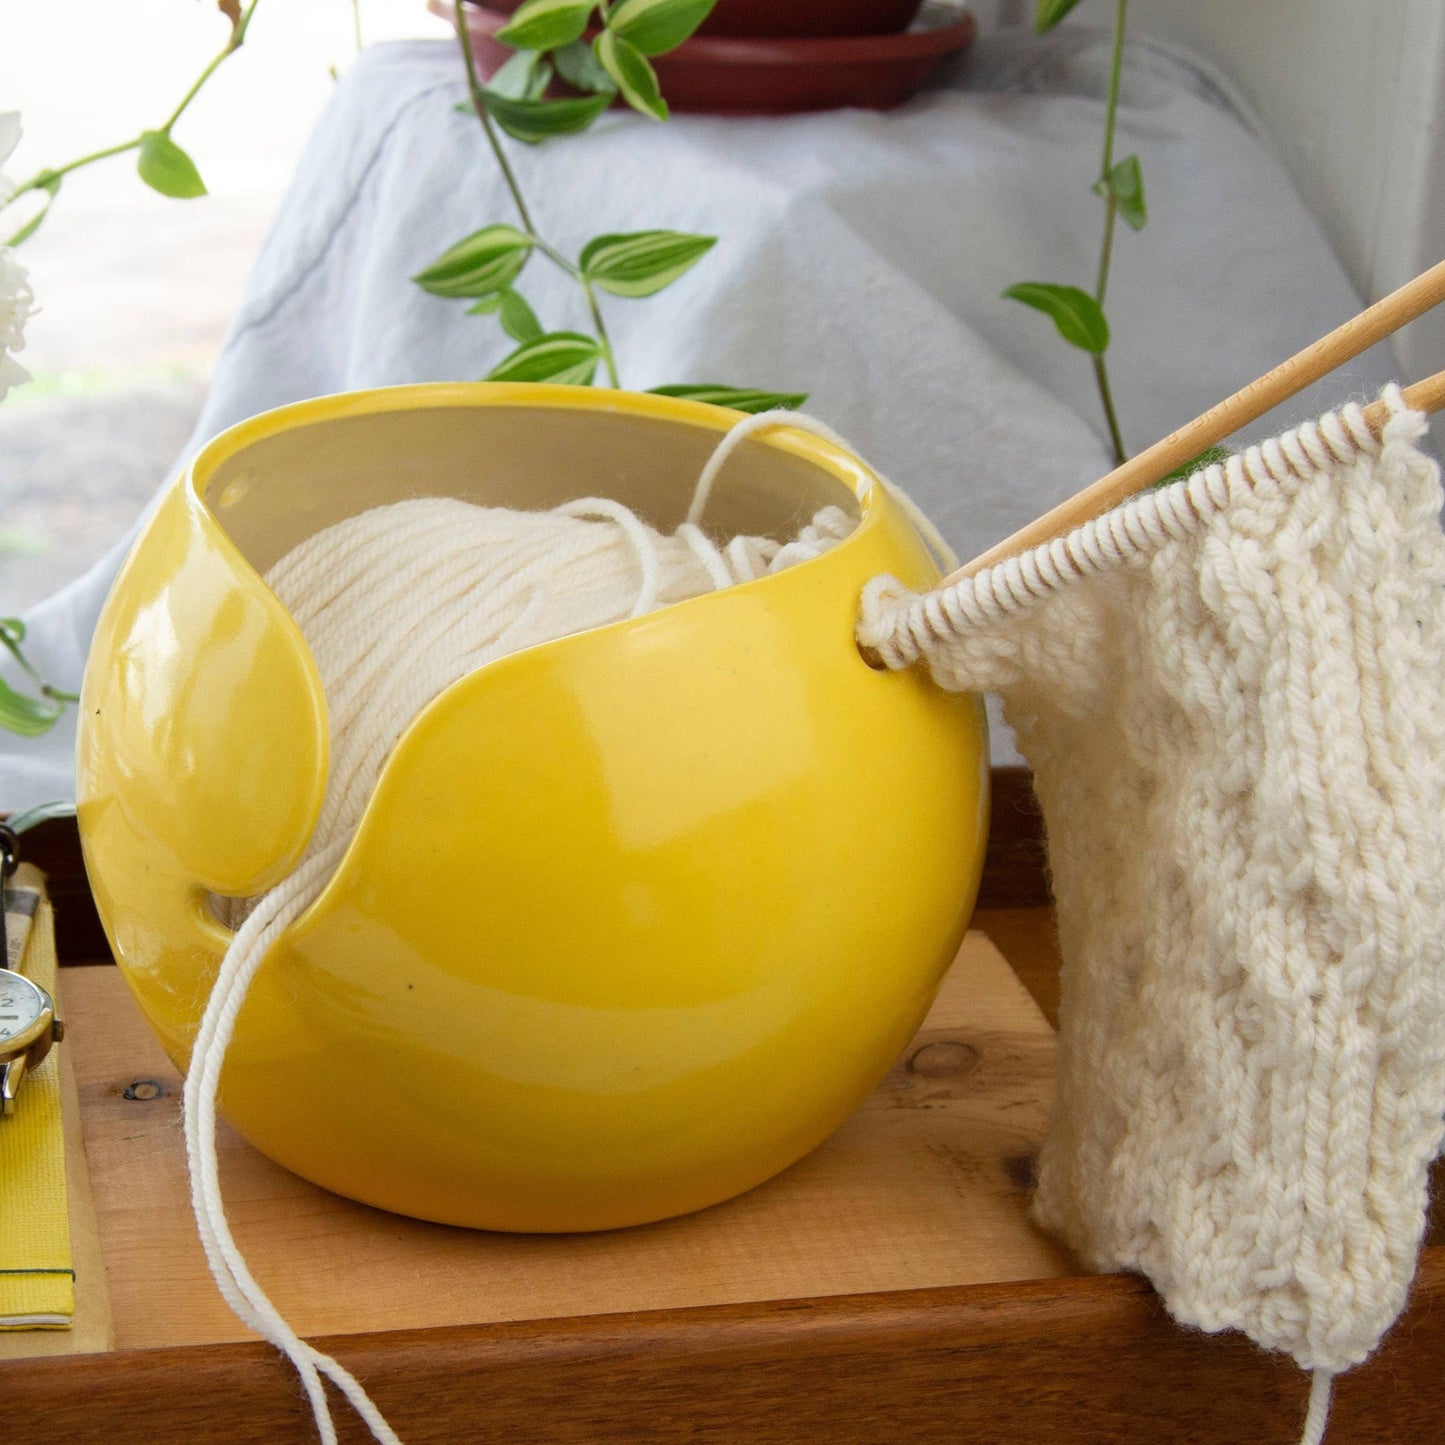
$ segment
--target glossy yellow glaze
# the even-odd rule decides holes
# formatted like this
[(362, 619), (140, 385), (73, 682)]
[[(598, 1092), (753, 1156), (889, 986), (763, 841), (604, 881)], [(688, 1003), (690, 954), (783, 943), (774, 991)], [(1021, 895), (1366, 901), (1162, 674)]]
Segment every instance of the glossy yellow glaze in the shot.
[[(935, 690), (921, 675), (871, 672), (852, 641), (859, 589), (881, 570), (924, 585), (938, 573), (897, 507), (854, 458), (802, 432), (778, 432), (739, 451), (740, 491), (718, 509), (778, 519), (829, 496), (861, 498), (859, 530), (829, 554), (776, 576), (504, 658), (452, 686), (419, 716), (394, 751), (353, 844), (327, 890), (271, 951), (244, 1006), (223, 1079), (223, 1111), (256, 1146), (298, 1174), (370, 1204), (431, 1219), (506, 1230), (580, 1230), (627, 1225), (700, 1208), (756, 1185), (816, 1146), (866, 1097), (919, 1024), (970, 916), (984, 845), (988, 753), (981, 707)], [(675, 525), (699, 463), (735, 415), (690, 403), (575, 387), (408, 387), (318, 400), (255, 419), (213, 441), (166, 499), (120, 575), (102, 618), (84, 685), (79, 746), (80, 831), (100, 911), (133, 992), (171, 1056), (181, 1066), (228, 936), (209, 914), (205, 892), (254, 893), (284, 876), (302, 849), (320, 803), (327, 757), (325, 706), (305, 641), (258, 575), (288, 545), (336, 516), (464, 474), (473, 495), (515, 503), (536, 470), (539, 505), (558, 487), (654, 499), (659, 520)], [(526, 466), (505, 461), (517, 437)]]

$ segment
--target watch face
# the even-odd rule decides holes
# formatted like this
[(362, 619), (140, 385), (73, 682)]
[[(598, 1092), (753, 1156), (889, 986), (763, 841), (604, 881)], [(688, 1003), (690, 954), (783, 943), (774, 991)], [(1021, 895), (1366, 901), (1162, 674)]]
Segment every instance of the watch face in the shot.
[(44, 1000), (38, 989), (25, 978), (0, 969), (0, 1043), (21, 1034), (38, 1019), (44, 1008)]

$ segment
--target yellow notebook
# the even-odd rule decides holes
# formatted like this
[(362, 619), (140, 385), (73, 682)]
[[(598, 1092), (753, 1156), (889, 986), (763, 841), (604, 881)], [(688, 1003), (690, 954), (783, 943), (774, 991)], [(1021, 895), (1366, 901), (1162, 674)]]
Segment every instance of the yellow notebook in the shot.
[[(74, 1277), (68, 1215), (58, 1051), (54, 1048), (38, 1069), (23, 1080), (14, 1115), (0, 1119), (0, 1329), (70, 1328), (74, 1313)], [(44, 890), (44, 875), (31, 865), (22, 863), (5, 887), (6, 927), (10, 968), (25, 975), (55, 997), (57, 967), (51, 909)]]

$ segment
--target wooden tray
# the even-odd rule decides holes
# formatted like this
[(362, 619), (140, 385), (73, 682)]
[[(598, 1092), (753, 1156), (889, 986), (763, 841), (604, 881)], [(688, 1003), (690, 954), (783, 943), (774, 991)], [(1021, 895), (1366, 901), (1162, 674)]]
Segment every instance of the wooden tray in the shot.
[[(1293, 1365), (1234, 1336), (1210, 1337), (1174, 1326), (1142, 1279), (1089, 1276), (1027, 1221), (1027, 1192), (1051, 1088), (1057, 961), (1043, 890), (1036, 816), (1023, 778), (996, 773), (994, 838), (980, 916), (924, 1028), (866, 1106), (816, 1153), (747, 1196), (682, 1220), (611, 1234), (546, 1238), (489, 1235), (403, 1220), (330, 1195), (272, 1165), (228, 1132), (222, 1136), (223, 1179), (233, 1224), (256, 1272), (295, 1326), (358, 1373), (409, 1445), (437, 1442), (782, 1442), (1029, 1441), (1294, 1442), (1307, 1385)], [(71, 1334), (13, 1334), (0, 1341), (0, 1398), (27, 1438), (126, 1445), (307, 1441), (315, 1437), (290, 1366), (238, 1326), (211, 1285), (189, 1215), (178, 1118), (179, 1081), (148, 1034), (113, 967), (84, 966), (63, 974), (68, 1059), (80, 1094), (76, 1148), (72, 1151), (79, 1313)], [(1445, 1345), (1445, 1246), (1426, 1247), (1410, 1310), (1371, 1363), (1340, 1381), (1331, 1444), (1437, 1439)], [(55, 829), (30, 850), (74, 912), (61, 942), (94, 937), (74, 868), (74, 835)], [(368, 1438), (348, 1420), (343, 1439)]]

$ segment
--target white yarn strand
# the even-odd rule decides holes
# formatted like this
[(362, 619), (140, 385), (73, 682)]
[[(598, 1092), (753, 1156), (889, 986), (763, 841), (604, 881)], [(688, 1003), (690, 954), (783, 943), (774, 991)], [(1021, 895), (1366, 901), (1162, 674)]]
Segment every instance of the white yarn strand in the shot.
[[(848, 442), (824, 422), (805, 414), (782, 409), (774, 409), (750, 416), (730, 429), (713, 453), (699, 478), (687, 519), (688, 524), (697, 524), (704, 514), (715, 481), (727, 461), (742, 442), (772, 429), (789, 428), (808, 432), (852, 455), (854, 451)], [(874, 472), (875, 477), (922, 537), (945, 573), (958, 567), (959, 559), (935, 525), (905, 491), (880, 473)]]
[[(224, 1299), (242, 1322), (289, 1358), (302, 1382), (322, 1445), (337, 1445), (323, 1379), (332, 1381), (381, 1445), (402, 1443), (358, 1381), (336, 1361), (311, 1347), (295, 1333), (252, 1275), (230, 1228), (222, 1199), (216, 1143), (217, 1097), (224, 1060), (253, 980), (280, 936), (320, 895), (346, 851), (389, 753), (412, 719), (447, 686), (504, 654), (763, 576), (819, 555), (848, 535), (856, 524), (838, 507), (825, 507), (787, 544), (763, 537), (736, 537), (720, 548), (696, 525), (714, 481), (738, 440), (760, 429), (756, 417), (725, 434), (700, 478), (688, 520), (671, 536), (662, 536), (616, 500), (592, 496), (538, 514), (486, 508), (449, 498), (418, 499), (374, 508), (309, 537), (279, 561), (265, 579), (290, 610), (311, 649), (325, 692), (331, 725), (331, 763), (323, 805), (306, 852), (291, 874), (258, 900), (229, 900), (236, 932), (219, 968), (194, 1043), (183, 1095), (183, 1121), (194, 1214), (209, 1266)], [(809, 419), (782, 412), (766, 421), (827, 431)]]
[(1330, 1412), (1334, 1373), (1325, 1369), (1317, 1369), (1312, 1372), (1305, 1423), (1300, 1445), (1322, 1445)]

